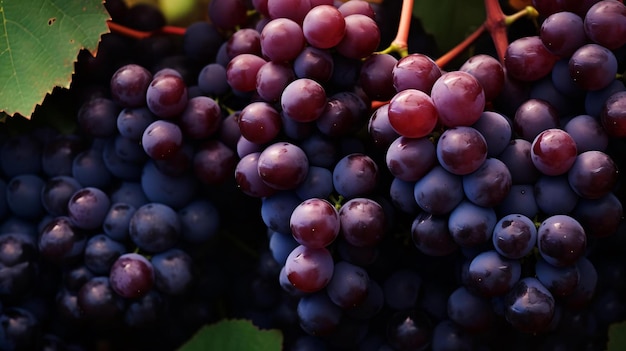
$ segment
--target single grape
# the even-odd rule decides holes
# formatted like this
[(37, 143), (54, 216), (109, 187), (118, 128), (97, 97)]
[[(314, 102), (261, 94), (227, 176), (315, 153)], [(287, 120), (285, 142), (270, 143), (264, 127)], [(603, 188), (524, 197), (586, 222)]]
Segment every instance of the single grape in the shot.
[(418, 138), (426, 136), (432, 132), (437, 124), (438, 120), (438, 114), (434, 104), (430, 96), (420, 90), (414, 89), (405, 89), (396, 94), (389, 103), (387, 112), (389, 122), (394, 131), (403, 136), (411, 138)]
[(611, 157), (605, 153), (600, 151), (587, 151), (578, 155), (574, 163), (568, 172), (568, 177), (569, 183), (574, 191), (581, 197), (589, 199), (597, 199), (606, 195), (612, 191), (618, 179), (618, 171), (617, 166)]
[(345, 198), (349, 199), (374, 193), (373, 192), (378, 184), (379, 176), (378, 166), (374, 160), (366, 154), (360, 153), (351, 153), (340, 159), (335, 165), (333, 169), (333, 184), (336, 191)]
[(377, 202), (368, 198), (352, 198), (342, 205), (339, 211), (340, 229), (341, 237), (350, 244), (357, 247), (374, 247), (383, 240), (385, 236), (389, 219), (387, 217), (382, 206)]
[(293, 211), (289, 220), (291, 232), (298, 243), (311, 248), (322, 248), (331, 244), (339, 236), (340, 224), (339, 213), (332, 204), (326, 200), (318, 198), (312, 198), (304, 201), (297, 206)]
[(392, 74), (393, 84), (397, 92), (400, 92), (407, 89), (414, 89), (419, 90), (429, 95), (434, 84), (442, 75), (441, 69), (437, 65), (434, 60), (424, 54), (416, 53), (412, 53), (398, 60), (392, 70)]
[(454, 71), (445, 73), (439, 78), (435, 82), (430, 93), (432, 101), (438, 113), (439, 121), (446, 127), (469, 126), (475, 123), (480, 117), (485, 107), (485, 94), (481, 84), (474, 76), (469, 73), (462, 71)]
[(294, 144), (286, 142), (278, 142), (269, 146), (258, 155), (257, 167), (258, 173), (264, 183), (277, 190), (285, 190), (294, 189), (305, 180), (308, 172), (309, 166), (308, 158), (302, 149)]
[(608, 49), (597, 44), (586, 44), (575, 51), (569, 59), (569, 65), (570, 75), (576, 84), (586, 90), (599, 90), (608, 86), (615, 78), (618, 68), (618, 63), (614, 54)]
[(483, 88), (486, 102), (493, 101), (500, 93), (504, 87), (505, 79), (504, 69), (501, 63), (492, 56), (484, 54), (479, 54), (471, 57), (464, 62), (458, 70), (469, 73), (477, 79)]
[(493, 233), (492, 240), (495, 250), (501, 255), (507, 258), (514, 259), (519, 259), (530, 253), (535, 246), (537, 238), (537, 229), (531, 219), (521, 214), (508, 214), (499, 219), (494, 228)]
[(616, 1), (609, 1), (605, 0), (598, 2), (589, 8), (584, 18), (584, 28), (587, 35), (591, 40), (613, 51), (626, 44), (626, 8), (623, 3)]
[(111, 78), (110, 83), (112, 99), (123, 107), (140, 107), (146, 104), (146, 93), (152, 80), (152, 74), (145, 68), (136, 64), (128, 64), (121, 67), (115, 72)]
[(289, 255), (285, 263), (285, 272), (289, 281), (298, 290), (309, 293), (318, 291), (326, 287), (332, 278), (334, 267), (333, 259), (330, 252), (325, 248), (311, 248), (301, 245), (293, 250)]
[(348, 58), (355, 59), (361, 59), (366, 57), (373, 53), (379, 46), (381, 39), (381, 35), (380, 30), (375, 20), (365, 15), (359, 14), (353, 14), (344, 18), (345, 22), (345, 32), (343, 38), (335, 47), (338, 53)]
[(505, 312), (506, 320), (518, 330), (525, 332), (536, 333), (546, 331), (553, 319), (555, 308), (555, 301), (553, 296), (541, 282), (535, 278), (527, 277), (518, 281), (505, 298)]
[(527, 82), (536, 81), (550, 73), (559, 57), (549, 52), (539, 36), (530, 36), (517, 39), (511, 42), (506, 50), (504, 60), (504, 66), (508, 75), (515, 79)]
[(566, 132), (561, 129), (551, 128), (542, 132), (536, 137), (532, 143), (531, 154), (531, 159), (536, 168), (544, 174), (554, 176), (564, 174), (569, 170), (576, 160), (577, 154), (577, 150), (576, 145), (572, 137)]
[(302, 25), (302, 30), (308, 44), (321, 49), (328, 49), (337, 45), (344, 37), (346, 30), (346, 23), (343, 15), (336, 7), (329, 5), (321, 5), (313, 8), (308, 12), (304, 18)]
[[(279, 62), (284, 61), (291, 61), (296, 58), (305, 46), (305, 35), (302, 28), (299, 24), (292, 20), (287, 18), (276, 18), (271, 20), (264, 26), (260, 36), (260, 42), (262, 54), (271, 60)], [(289, 42), (290, 45), (284, 45), (285, 42)]]
[(463, 200), (464, 196), (462, 181), (462, 177), (449, 172), (439, 165), (436, 165), (419, 180), (415, 183), (414, 190), (414, 198), (419, 207), (425, 211), (437, 215), (442, 215), (450, 212)]
[(146, 295), (154, 285), (155, 277), (154, 269), (151, 262), (143, 256), (136, 253), (126, 253), (117, 258), (113, 264), (109, 273), (109, 281), (112, 289), (120, 296), (131, 299), (138, 298)]
[(280, 100), (281, 105), (283, 112), (293, 119), (299, 122), (310, 122), (318, 119), (326, 107), (327, 98), (326, 93), (322, 85), (311, 79), (307, 78), (301, 78), (295, 80), (287, 85), (283, 91)]
[(176, 117), (183, 112), (188, 102), (187, 87), (182, 77), (174, 74), (163, 74), (159, 75), (155, 74), (146, 92), (146, 103), (151, 112), (159, 117), (169, 119)]
[(537, 233), (537, 246), (542, 257), (549, 263), (558, 267), (568, 266), (575, 263), (581, 257), (585, 254), (587, 243), (587, 237), (585, 231), (580, 223), (575, 219), (566, 215), (555, 215), (545, 219), (538, 228)]
[(441, 135), (437, 143), (437, 157), (441, 166), (453, 174), (462, 175), (470, 174), (480, 168), (487, 158), (487, 144), (485, 139), (475, 128), (464, 126), (460, 126), (447, 129)]

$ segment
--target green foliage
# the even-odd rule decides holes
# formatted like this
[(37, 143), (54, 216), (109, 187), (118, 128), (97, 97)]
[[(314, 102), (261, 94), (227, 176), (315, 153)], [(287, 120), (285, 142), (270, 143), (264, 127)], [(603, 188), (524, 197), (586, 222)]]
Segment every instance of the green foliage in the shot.
[(17, 113), (29, 118), (35, 108), (54, 87), (69, 87), (77, 54), (82, 47), (93, 52), (97, 47), (101, 35), (108, 31), (106, 22), (109, 16), (104, 7), (102, 0), (11, 0), (0, 2), (0, 68), (0, 110), (9, 115)]
[(626, 322), (623, 322), (614, 324), (609, 327), (607, 351), (619, 351), (626, 350)]
[(278, 330), (260, 330), (249, 321), (243, 320), (223, 320), (217, 323), (203, 327), (177, 351), (202, 351), (211, 350), (234, 351), (281, 351), (283, 339), (282, 333)]
[(446, 52), (464, 39), (483, 23), (486, 17), (484, 6), (484, 0), (466, 0), (462, 1), (454, 0), (415, 0), (413, 10), (413, 15), (421, 20), (425, 30), (436, 38), (438, 44), (441, 52)]

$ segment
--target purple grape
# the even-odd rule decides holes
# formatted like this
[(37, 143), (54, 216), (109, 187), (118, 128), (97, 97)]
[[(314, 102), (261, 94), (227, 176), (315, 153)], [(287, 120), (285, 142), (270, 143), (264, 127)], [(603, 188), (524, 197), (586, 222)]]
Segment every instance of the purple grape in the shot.
[[(260, 43), (263, 56), (267, 57), (271, 61), (293, 61), (305, 46), (305, 36), (303, 33), (303, 28), (296, 22), (288, 18), (273, 18), (263, 28), (260, 34)], [(288, 41), (291, 45), (283, 45)]]
[(180, 76), (173, 74), (164, 74), (158, 75), (157, 71), (147, 90), (146, 97), (146, 103), (151, 112), (157, 116), (162, 118), (171, 119), (180, 115), (184, 110), (188, 102), (187, 87), (184, 81)]
[(448, 127), (469, 126), (475, 123), (480, 117), (485, 107), (485, 95), (481, 84), (474, 76), (469, 73), (462, 71), (454, 71), (445, 73), (435, 81), (430, 94), (439, 116), (439, 122)]
[(386, 229), (389, 220), (386, 215), (382, 206), (374, 200), (367, 198), (360, 198), (356, 197), (349, 200), (343, 204), (339, 211), (340, 226), (342, 238), (351, 245), (358, 247), (374, 247), (383, 240), (386, 234)]
[(586, 151), (578, 155), (574, 163), (568, 172), (568, 177), (569, 183), (573, 190), (580, 196), (587, 199), (597, 199), (609, 194), (613, 189), (618, 179), (618, 171), (617, 166), (611, 157), (605, 153), (600, 151)]
[(119, 295), (128, 299), (135, 299), (146, 295), (151, 290), (155, 283), (155, 271), (151, 262), (143, 256), (136, 253), (127, 253), (118, 257), (112, 265), (109, 274), (109, 281), (112, 289)]
[(378, 167), (374, 160), (365, 154), (359, 153), (352, 153), (341, 158), (335, 165), (333, 172), (333, 182), (335, 189), (339, 194), (348, 199), (366, 195), (372, 193), (375, 189), (377, 185), (379, 177)]
[(131, 107), (131, 108), (144, 106), (146, 103), (146, 94), (149, 86), (152, 80), (152, 74), (145, 68), (136, 64), (128, 64), (121, 67), (115, 72), (111, 78), (110, 83), (112, 99), (124, 108)]
[(425, 211), (437, 215), (442, 215), (450, 212), (463, 200), (464, 196), (462, 181), (462, 177), (449, 172), (437, 164), (421, 179), (415, 183), (414, 190), (414, 198), (419, 207)]
[(177, 124), (163, 120), (158, 120), (151, 123), (145, 130), (142, 137), (141, 142), (144, 151), (152, 158), (156, 160), (160, 160), (169, 158), (181, 149), (183, 141), (183, 135), (181, 129)]
[(429, 256), (446, 256), (458, 251), (459, 247), (450, 234), (448, 227), (448, 222), (446, 216), (436, 216), (426, 212), (419, 213), (412, 223), (411, 232), (412, 241), (419, 251)]
[(527, 277), (518, 281), (517, 283), (507, 295), (505, 299), (505, 312), (506, 320), (514, 326), (519, 331), (535, 333), (546, 331), (553, 319), (555, 308), (555, 300), (551, 293), (535, 278)]
[(549, 263), (558, 267), (568, 266), (575, 263), (581, 257), (585, 254), (587, 243), (587, 236), (581, 224), (575, 219), (566, 215), (555, 215), (545, 219), (538, 228), (537, 235), (537, 246), (542, 257)]
[(345, 33), (341, 41), (335, 47), (338, 53), (348, 58), (355, 59), (362, 59), (372, 54), (379, 46), (381, 39), (381, 35), (380, 30), (375, 20), (365, 15), (357, 14), (345, 16)]
[(389, 170), (393, 176), (405, 181), (416, 181), (422, 178), (436, 163), (436, 149), (433, 143), (428, 138), (416, 138), (399, 137), (389, 145), (386, 154), (386, 163)]
[(584, 28), (587, 35), (591, 40), (611, 50), (617, 49), (626, 43), (626, 8), (622, 2), (610, 0), (599, 1), (588, 9), (584, 19)]
[(307, 156), (302, 149), (294, 144), (286, 142), (278, 142), (269, 146), (258, 156), (257, 167), (259, 175), (264, 182), (271, 187), (278, 190), (285, 190), (294, 189), (305, 180), (308, 172), (309, 164)]
[(303, 245), (298, 245), (289, 255), (285, 263), (285, 273), (289, 281), (294, 287), (300, 291), (310, 293), (322, 290), (330, 281), (332, 277), (334, 269), (334, 263), (331, 254), (327, 248), (310, 248)]
[(490, 297), (502, 295), (508, 292), (521, 277), (521, 266), (520, 261), (504, 257), (494, 250), (490, 250), (481, 253), (472, 259), (469, 266), (469, 277), (471, 288), (478, 292), (484, 296)]
[(512, 177), (510, 171), (504, 163), (496, 158), (488, 158), (477, 170), (462, 177), (463, 187), (466, 197), (475, 204), (484, 207), (494, 207), (502, 202), (509, 192), (512, 185)]
[(458, 175), (464, 175), (469, 174), (477, 170), (485, 162), (487, 155), (487, 144), (485, 138), (475, 129), (471, 127), (461, 126), (446, 129), (441, 135), (437, 143), (437, 157), (441, 166), (449, 172)]
[(194, 275), (192, 269), (193, 262), (192, 258), (187, 252), (177, 248), (172, 248), (154, 255), (150, 260), (155, 274), (155, 285), (158, 290), (167, 295), (182, 295), (189, 290), (194, 281)]
[(177, 243), (181, 236), (181, 224), (177, 213), (169, 206), (159, 203), (148, 203), (138, 208), (133, 214), (129, 223), (129, 236), (133, 243), (142, 250), (153, 253), (157, 253), (162, 252), (171, 248)]
[(519, 214), (509, 214), (500, 218), (494, 227), (492, 239), (493, 245), (496, 251), (501, 255), (510, 259), (520, 259), (529, 254), (536, 244), (537, 238), (537, 230), (532, 220), (526, 216)]
[(328, 246), (336, 239), (339, 234), (340, 225), (339, 214), (335, 207), (326, 200), (317, 198), (314, 198), (305, 200), (294, 209), (289, 221), (291, 232), (294, 237), (299, 244), (312, 248), (322, 248)]
[(76, 191), (68, 201), (68, 215), (75, 226), (84, 229), (96, 229), (101, 227), (105, 217), (109, 210), (111, 203), (107, 194), (98, 188), (90, 187), (85, 187)]

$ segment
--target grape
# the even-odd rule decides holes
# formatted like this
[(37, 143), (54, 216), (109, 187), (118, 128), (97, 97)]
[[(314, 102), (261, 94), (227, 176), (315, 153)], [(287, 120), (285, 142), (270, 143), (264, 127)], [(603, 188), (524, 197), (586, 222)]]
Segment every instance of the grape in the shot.
[(226, 68), (227, 81), (231, 88), (240, 92), (250, 92), (255, 90), (256, 86), (256, 78), (260, 68), (267, 62), (262, 58), (252, 54), (241, 54), (232, 58), (229, 62)]
[(414, 89), (419, 90), (429, 95), (435, 82), (441, 77), (442, 73), (440, 69), (434, 61), (429, 57), (423, 54), (417, 53), (412, 53), (398, 60), (392, 70), (392, 74), (393, 84), (397, 92), (400, 92), (407, 89)]
[(389, 103), (387, 112), (389, 122), (394, 131), (403, 136), (411, 138), (418, 138), (426, 136), (432, 132), (437, 124), (438, 120), (438, 114), (433, 102), (429, 95), (417, 89), (405, 89), (396, 94)]
[(483, 295), (489, 297), (502, 295), (508, 292), (521, 277), (521, 265), (519, 261), (502, 257), (496, 250), (489, 250), (481, 253), (472, 259), (469, 266), (469, 277), (471, 288)]
[(578, 285), (579, 279), (579, 273), (577, 265), (575, 264), (569, 266), (557, 267), (547, 263), (543, 258), (538, 258), (535, 264), (535, 270), (537, 278), (555, 297), (559, 297), (566, 296), (573, 292)]
[(153, 159), (165, 159), (170, 157), (182, 148), (183, 136), (181, 129), (177, 124), (163, 120), (158, 120), (151, 123), (145, 130), (141, 140), (144, 151)]
[(332, 277), (334, 269), (334, 263), (330, 252), (325, 248), (310, 248), (299, 244), (289, 255), (285, 263), (285, 272), (289, 281), (297, 289), (303, 292), (312, 293), (320, 290), (327, 286)]
[[(263, 56), (266, 56), (269, 60), (278, 62), (285, 61), (291, 61), (296, 58), (305, 46), (305, 36), (299, 24), (292, 20), (287, 18), (275, 18), (267, 23), (260, 34), (260, 43)], [(282, 45), (288, 41), (291, 45)]]
[(626, 136), (626, 114), (624, 114), (626, 103), (626, 91), (621, 91), (615, 93), (609, 97), (604, 104), (600, 113), (600, 117), (602, 125), (610, 137), (622, 137)]
[(532, 184), (539, 178), (540, 173), (533, 164), (530, 156), (532, 143), (524, 139), (513, 139), (504, 149), (498, 157), (507, 167), (511, 174), (512, 184)]
[[(236, 166), (237, 158), (234, 152), (230, 148), (220, 141), (213, 139), (209, 139), (197, 146), (192, 160), (193, 173), (197, 179), (206, 184), (220, 184), (225, 182), (232, 174)], [(182, 172), (183, 179), (186, 175)], [(189, 185), (193, 185), (192, 181)], [(191, 189), (194, 187), (187, 187)]]
[(364, 196), (373, 192), (378, 183), (379, 175), (378, 167), (375, 161), (370, 157), (361, 153), (352, 153), (340, 159), (335, 165), (333, 171), (333, 182), (335, 190), (346, 199), (356, 198), (354, 197)]
[(112, 188), (109, 196), (112, 204), (120, 202), (126, 203), (132, 206), (137, 207), (141, 206), (149, 201), (144, 193), (140, 183), (136, 182), (121, 182)]
[(598, 151), (605, 151), (608, 145), (608, 133), (603, 129), (599, 120), (592, 116), (583, 114), (574, 117), (568, 121), (563, 128), (574, 140), (576, 144), (578, 153), (595, 150)]
[(569, 183), (574, 191), (583, 198), (592, 199), (597, 199), (609, 194), (612, 190), (617, 181), (618, 171), (615, 163), (610, 156), (600, 151), (586, 151), (578, 155), (568, 174)]
[(463, 187), (464, 192), (467, 198), (474, 203), (480, 206), (487, 207), (494, 207), (503, 201), (508, 194), (512, 184), (512, 177), (510, 171), (504, 163), (496, 158), (488, 158), (477, 170), (462, 177)]
[(464, 200), (451, 211), (448, 221), (448, 230), (456, 243), (463, 247), (470, 247), (479, 245), (487, 242), (491, 240), (493, 231), (497, 221), (496, 212), (491, 208), (486, 208), (478, 206), (466, 200)]
[(109, 99), (101, 97), (102, 98), (95, 98), (84, 103), (80, 107), (77, 117), (77, 122), (82, 132), (91, 137), (108, 137), (114, 135), (116, 131), (116, 118), (120, 112), (120, 107), (113, 101)]
[(212, 1), (209, 5), (209, 9), (208, 13), (212, 23), (219, 28), (227, 30), (243, 25), (247, 20), (247, 9), (245, 1), (241, 0), (229, 1), (231, 0), (218, 0), (216, 1)]
[(318, 198), (311, 198), (304, 201), (294, 208), (289, 220), (291, 232), (298, 243), (306, 246), (310, 248), (322, 248), (328, 246), (336, 239), (339, 234), (340, 226), (339, 214), (335, 207), (326, 200)]
[(579, 278), (578, 283), (573, 291), (565, 298), (565, 305), (577, 309), (587, 306), (593, 297), (597, 289), (598, 277), (598, 273), (592, 262), (587, 258), (582, 256), (575, 264), (579, 274)]
[(122, 202), (114, 202), (110, 207), (103, 221), (102, 228), (105, 234), (114, 240), (122, 242), (125, 242), (129, 234), (129, 228), (128, 226), (133, 215), (136, 210), (136, 207), (130, 204)]
[(591, 40), (609, 49), (614, 50), (626, 44), (626, 7), (620, 1), (605, 0), (598, 2), (589, 8), (584, 19), (584, 28), (587, 35)]
[(165, 294), (172, 295), (181, 295), (188, 291), (194, 279), (192, 268), (192, 259), (190, 255), (181, 249), (175, 248), (171, 248), (154, 255), (150, 260), (155, 273), (155, 285), (157, 289)]
[(394, 178), (389, 186), (389, 193), (390, 199), (394, 207), (403, 212), (407, 214), (415, 214), (420, 212), (420, 208), (417, 203), (414, 194), (415, 182), (407, 182), (397, 178)]
[(179, 127), (185, 137), (193, 139), (203, 139), (213, 136), (218, 130), (222, 119), (221, 110), (216, 101), (206, 96), (197, 96), (199, 97), (190, 98), (185, 109), (182, 113), (178, 121)]
[(533, 219), (539, 212), (539, 211), (534, 194), (534, 188), (532, 185), (518, 184), (513, 184), (509, 193), (496, 209), (499, 216), (505, 216), (511, 214), (520, 214)]
[(393, 70), (399, 60), (390, 54), (376, 54), (366, 58), (362, 65), (359, 77), (359, 83), (368, 97), (372, 100), (386, 101), (391, 99), (395, 94), (397, 92), (394, 86), (393, 77)]
[(374, 200), (367, 198), (352, 198), (343, 204), (339, 210), (340, 230), (341, 236), (348, 244), (358, 247), (375, 247), (384, 237), (386, 233), (386, 228), (389, 219), (385, 215), (383, 207)]
[(269, 196), (275, 192), (275, 189), (264, 182), (258, 171), (258, 161), (261, 154), (260, 152), (255, 152), (242, 157), (237, 164), (234, 171), (237, 187), (248, 196), (259, 198)]
[(570, 135), (561, 129), (551, 128), (542, 132), (536, 137), (532, 143), (531, 154), (531, 159), (536, 168), (543, 174), (554, 176), (565, 174), (572, 166), (576, 160), (577, 152), (576, 144)]
[(570, 57), (577, 49), (585, 44), (587, 39), (583, 25), (583, 19), (576, 14), (571, 12), (564, 11), (552, 14), (545, 19), (541, 25), (540, 33), (539, 35), (543, 43), (548, 50), (555, 55), (562, 57)]
[(412, 240), (416, 247), (423, 253), (430, 256), (447, 256), (457, 251), (459, 247), (453, 239), (449, 232), (447, 218), (444, 216), (436, 216), (422, 211), (412, 222), (411, 233)]
[(157, 253), (165, 251), (173, 247), (178, 241), (182, 235), (180, 219), (175, 211), (169, 206), (159, 203), (148, 203), (138, 208), (133, 214), (129, 223), (129, 237), (137, 247), (148, 252)]
[(299, 299), (297, 306), (297, 314), (300, 327), (309, 335), (322, 336), (328, 335), (335, 331), (339, 326), (343, 313), (339, 307), (331, 301), (328, 295), (324, 292), (319, 292), (307, 295)]
[(125, 298), (138, 298), (146, 295), (154, 285), (155, 277), (154, 269), (152, 263), (143, 256), (136, 253), (127, 253), (118, 257), (112, 265), (109, 275), (109, 281), (112, 289), (119, 295)]
[(520, 280), (507, 295), (505, 301), (505, 312), (506, 320), (510, 323), (517, 329), (521, 331), (535, 333), (545, 331), (549, 326), (554, 315), (555, 305), (555, 301), (553, 295), (535, 278), (527, 277)]
[(333, 193), (332, 173), (329, 169), (322, 167), (314, 166), (310, 166), (306, 177), (302, 184), (301, 184), (294, 190), (301, 200), (313, 198), (327, 198)]
[(405, 181), (416, 181), (420, 179), (435, 165), (436, 159), (436, 149), (432, 142), (426, 138), (415, 138), (399, 137), (388, 147), (386, 155), (386, 164), (393, 176)]
[(84, 229), (95, 229), (101, 226), (108, 211), (111, 204), (109, 196), (100, 189), (92, 187), (84, 187), (75, 192), (68, 201), (68, 215), (75, 226)]
[(342, 55), (348, 58), (355, 59), (361, 59), (366, 57), (373, 53), (379, 46), (381, 39), (380, 30), (374, 20), (366, 15), (358, 14), (354, 14), (345, 17), (345, 32), (343, 37), (339, 43), (334, 48)]
[(554, 107), (544, 100), (538, 99), (529, 99), (521, 105), (519, 107), (516, 111), (513, 121), (513, 129), (518, 136), (522, 139), (532, 142), (537, 135), (545, 130), (553, 128), (558, 128), (559, 124), (558, 113)]
[(464, 196), (461, 177), (449, 172), (439, 165), (436, 165), (415, 184), (414, 189), (414, 197), (419, 207), (426, 211), (435, 215), (440, 215), (449, 213), (463, 200)]
[(446, 72), (434, 82), (430, 96), (439, 116), (439, 121), (446, 127), (469, 126), (473, 124), (480, 118), (485, 106), (485, 96), (484, 91), (479, 81), (472, 74), (462, 71)]
[[(107, 168), (103, 158), (103, 153), (99, 150), (91, 148), (80, 153), (74, 157), (71, 172), (73, 180), (84, 186), (88, 186), (100, 188), (110, 185), (113, 177), (111, 173)], [(140, 150), (143, 154), (143, 149)]]
[(198, 74), (197, 82), (197, 86), (200, 90), (203, 93), (210, 97), (214, 98), (225, 94), (229, 91), (229, 87), (227, 80), (226, 68), (218, 63), (209, 63), (202, 68)]
[(9, 307), (4, 310), (0, 317), (0, 323), (2, 323), (2, 338), (0, 341), (0, 348), (7, 350), (35, 349), (39, 346), (41, 325), (37, 316), (27, 309), (22, 307)]
[(496, 224), (493, 231), (492, 241), (495, 249), (500, 255), (510, 259), (519, 259), (530, 253), (535, 246), (537, 238), (537, 229), (531, 219), (521, 214), (509, 214), (500, 218)]
[(503, 66), (498, 60), (491, 56), (483, 54), (479, 54), (473, 56), (468, 59), (459, 67), (459, 71), (467, 72), (476, 78), (484, 90), (485, 101), (492, 101), (497, 97), (504, 87), (505, 77)]
[(313, 80), (308, 78), (299, 78), (287, 85), (283, 91), (280, 100), (281, 106), (284, 112), (290, 117), (299, 122), (308, 122), (316, 120), (321, 115), (325, 108), (327, 99), (325, 90), (320, 84)]
[(590, 236), (600, 238), (609, 236), (617, 232), (623, 217), (623, 206), (619, 198), (614, 193), (610, 193), (598, 199), (580, 199), (573, 210), (571, 215), (578, 220), (585, 229), (586, 233)]
[(475, 128), (464, 126), (459, 126), (447, 129), (443, 132), (438, 141), (436, 150), (438, 160), (442, 167), (453, 174), (462, 175), (469, 174), (479, 169), (481, 165), (485, 162), (487, 155), (487, 144), (485, 139)]
[(577, 203), (579, 198), (570, 185), (566, 175), (552, 176), (542, 175), (537, 181), (534, 186), (534, 193), (536, 202), (539, 209), (544, 213), (548, 215), (565, 214), (569, 213), (573, 210)]
[(174, 74), (164, 74), (158, 75), (157, 71), (148, 88), (146, 94), (146, 103), (151, 112), (159, 117), (169, 119), (176, 117), (182, 113), (186, 106), (188, 101), (187, 91), (187, 87), (182, 77)]
[(319, 117), (315, 120), (315, 124), (320, 132), (331, 137), (337, 137), (346, 135), (356, 129), (360, 124), (358, 119), (359, 115), (355, 115), (344, 99), (332, 95), (328, 100), (325, 108)]
[(490, 326), (494, 318), (494, 314), (489, 302), (486, 298), (472, 292), (464, 286), (460, 286), (451, 293), (448, 299), (447, 307), (448, 315), (451, 320), (470, 332), (477, 332), (486, 331)]
[(542, 257), (549, 263), (555, 266), (560, 267), (567, 266), (575, 263), (585, 252), (587, 241), (586, 234), (581, 224), (572, 217), (565, 215), (554, 215), (545, 219), (538, 228), (537, 233), (537, 246)]
[(268, 143), (276, 137), (280, 131), (281, 127), (281, 122), (279, 113), (270, 105), (264, 102), (256, 102), (248, 105), (241, 111), (238, 122), (241, 132), (243, 137), (252, 142), (258, 144)]
[(197, 185), (197, 179), (191, 174), (187, 173), (180, 176), (170, 176), (160, 171), (156, 166), (154, 162), (146, 162), (143, 169), (140, 181), (142, 189), (148, 200), (154, 202), (158, 202), (176, 209), (183, 207), (196, 195)]
[(334, 47), (342, 40), (346, 30), (346, 23), (343, 15), (336, 7), (329, 5), (321, 5), (315, 7), (308, 11), (302, 22), (302, 30), (308, 44), (321, 49), (328, 49)]
[(569, 60), (569, 66), (570, 74), (575, 83), (586, 90), (599, 90), (608, 86), (615, 78), (617, 72), (618, 66), (617, 60), (614, 54), (608, 49), (596, 44), (587, 44), (577, 49), (572, 55)]
[[(587, 92), (577, 84), (572, 77), (569, 70), (569, 55), (567, 58), (558, 60), (552, 71), (551, 77), (552, 87), (563, 95), (561, 97), (564, 105), (568, 102), (567, 98), (581, 97), (585, 96)], [(541, 99), (541, 96), (537, 97)]]
[(439, 322), (433, 329), (432, 346), (433, 351), (455, 350), (462, 351), (469, 351), (474, 349), (475, 342), (473, 336), (451, 320), (447, 319)]
[(331, 79), (334, 67), (334, 61), (332, 55), (329, 51), (310, 46), (306, 46), (295, 59), (293, 62), (293, 69), (289, 69), (289, 72), (297, 78), (309, 78), (321, 83), (326, 83)]
[(43, 145), (43, 152), (41, 156), (42, 170), (46, 176), (51, 177), (59, 175), (71, 175), (72, 167), (72, 161), (76, 155), (86, 149), (85, 144), (83, 139), (73, 134), (71, 135), (62, 135), (54, 136)]
[(366, 270), (360, 267), (341, 260), (335, 264), (333, 276), (327, 286), (326, 290), (331, 300), (335, 304), (344, 309), (351, 309), (360, 305), (364, 302), (368, 295), (369, 281), (369, 276)]
[(258, 157), (257, 165), (258, 173), (262, 180), (269, 186), (278, 190), (285, 190), (294, 189), (305, 180), (308, 172), (309, 164), (307, 157), (303, 150), (294, 144), (286, 142), (277, 142), (267, 147)]
[(41, 194), (45, 184), (42, 178), (33, 174), (21, 174), (10, 179), (6, 186), (6, 202), (12, 213), (19, 217), (32, 220), (37, 218), (43, 214), (44, 210), (41, 200)]
[(539, 36), (530, 36), (528, 37), (518, 38), (510, 43), (505, 52), (504, 65), (508, 75), (515, 79), (527, 82), (530, 81), (535, 81), (549, 74), (559, 57), (549, 52)]
[(73, 194), (83, 186), (74, 178), (66, 176), (55, 176), (46, 180), (41, 189), (41, 204), (46, 212), (54, 216), (67, 215), (67, 203)]
[(262, 65), (257, 73), (256, 82), (256, 91), (266, 102), (279, 102), (283, 89), (296, 78), (294, 71), (289, 64), (280, 62), (270, 61)]
[(109, 278), (105, 276), (95, 276), (85, 283), (78, 292), (76, 302), (83, 312), (86, 319), (101, 322), (117, 318), (123, 312), (123, 300), (119, 295), (115, 294), (109, 282)]
[(128, 64), (119, 68), (113, 75), (110, 82), (112, 99), (124, 108), (131, 107), (142, 107), (146, 102), (146, 93), (152, 80), (152, 74), (145, 68), (136, 64)]
[(183, 48), (185, 55), (199, 62), (208, 62), (214, 60), (219, 49), (219, 48), (224, 40), (216, 25), (203, 21), (196, 21), (188, 25), (183, 36)]
[(118, 242), (103, 234), (97, 234), (88, 239), (86, 244), (83, 258), (85, 266), (92, 272), (97, 275), (104, 275), (108, 274), (111, 267), (117, 258), (126, 253), (126, 248), (124, 244), (120, 242)]
[(358, 1), (349, 1), (341, 3), (338, 7), (338, 9), (344, 17), (348, 16), (352, 14), (362, 14), (374, 19), (376, 14), (374, 9), (369, 2), (357, 0)]
[(125, 108), (120, 111), (116, 121), (117, 129), (120, 135), (136, 140), (140, 140), (144, 131), (151, 123), (155, 121), (157, 117), (146, 107), (130, 108)]
[(432, 327), (431, 322), (425, 313), (421, 311), (410, 310), (408, 311), (398, 311), (391, 316), (387, 326), (387, 338), (392, 346), (398, 350), (426, 350), (431, 343), (432, 333)]
[(511, 141), (512, 133), (511, 121), (505, 115), (491, 111), (484, 111), (476, 122), (470, 126), (479, 131), (484, 138), (487, 144), (488, 157), (496, 157), (501, 154)]

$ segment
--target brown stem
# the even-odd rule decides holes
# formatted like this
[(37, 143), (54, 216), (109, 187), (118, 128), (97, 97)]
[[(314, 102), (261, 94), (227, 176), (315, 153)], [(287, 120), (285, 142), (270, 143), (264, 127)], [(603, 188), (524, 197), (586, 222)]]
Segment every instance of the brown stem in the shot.
[(132, 38), (137, 39), (141, 39), (160, 34), (184, 35), (187, 28), (172, 26), (165, 26), (155, 31), (142, 31), (136, 30), (112, 21), (107, 21), (107, 24), (111, 32), (116, 33)]
[(485, 0), (486, 17), (485, 25), (491, 36), (500, 62), (503, 63), (506, 50), (508, 46), (508, 41), (506, 21), (506, 17), (502, 10), (498, 0)]
[(436, 64), (441, 68), (445, 67), (449, 63), (461, 53), (475, 41), (486, 29), (485, 23), (484, 23), (479, 27), (470, 35), (464, 39), (464, 40), (435, 61)]
[(414, 0), (403, 0), (400, 19), (396, 36), (391, 45), (396, 47), (399, 50), (401, 50), (401, 56), (407, 56), (402, 54), (402, 51), (406, 52), (408, 49), (408, 39), (413, 12), (413, 6)]

